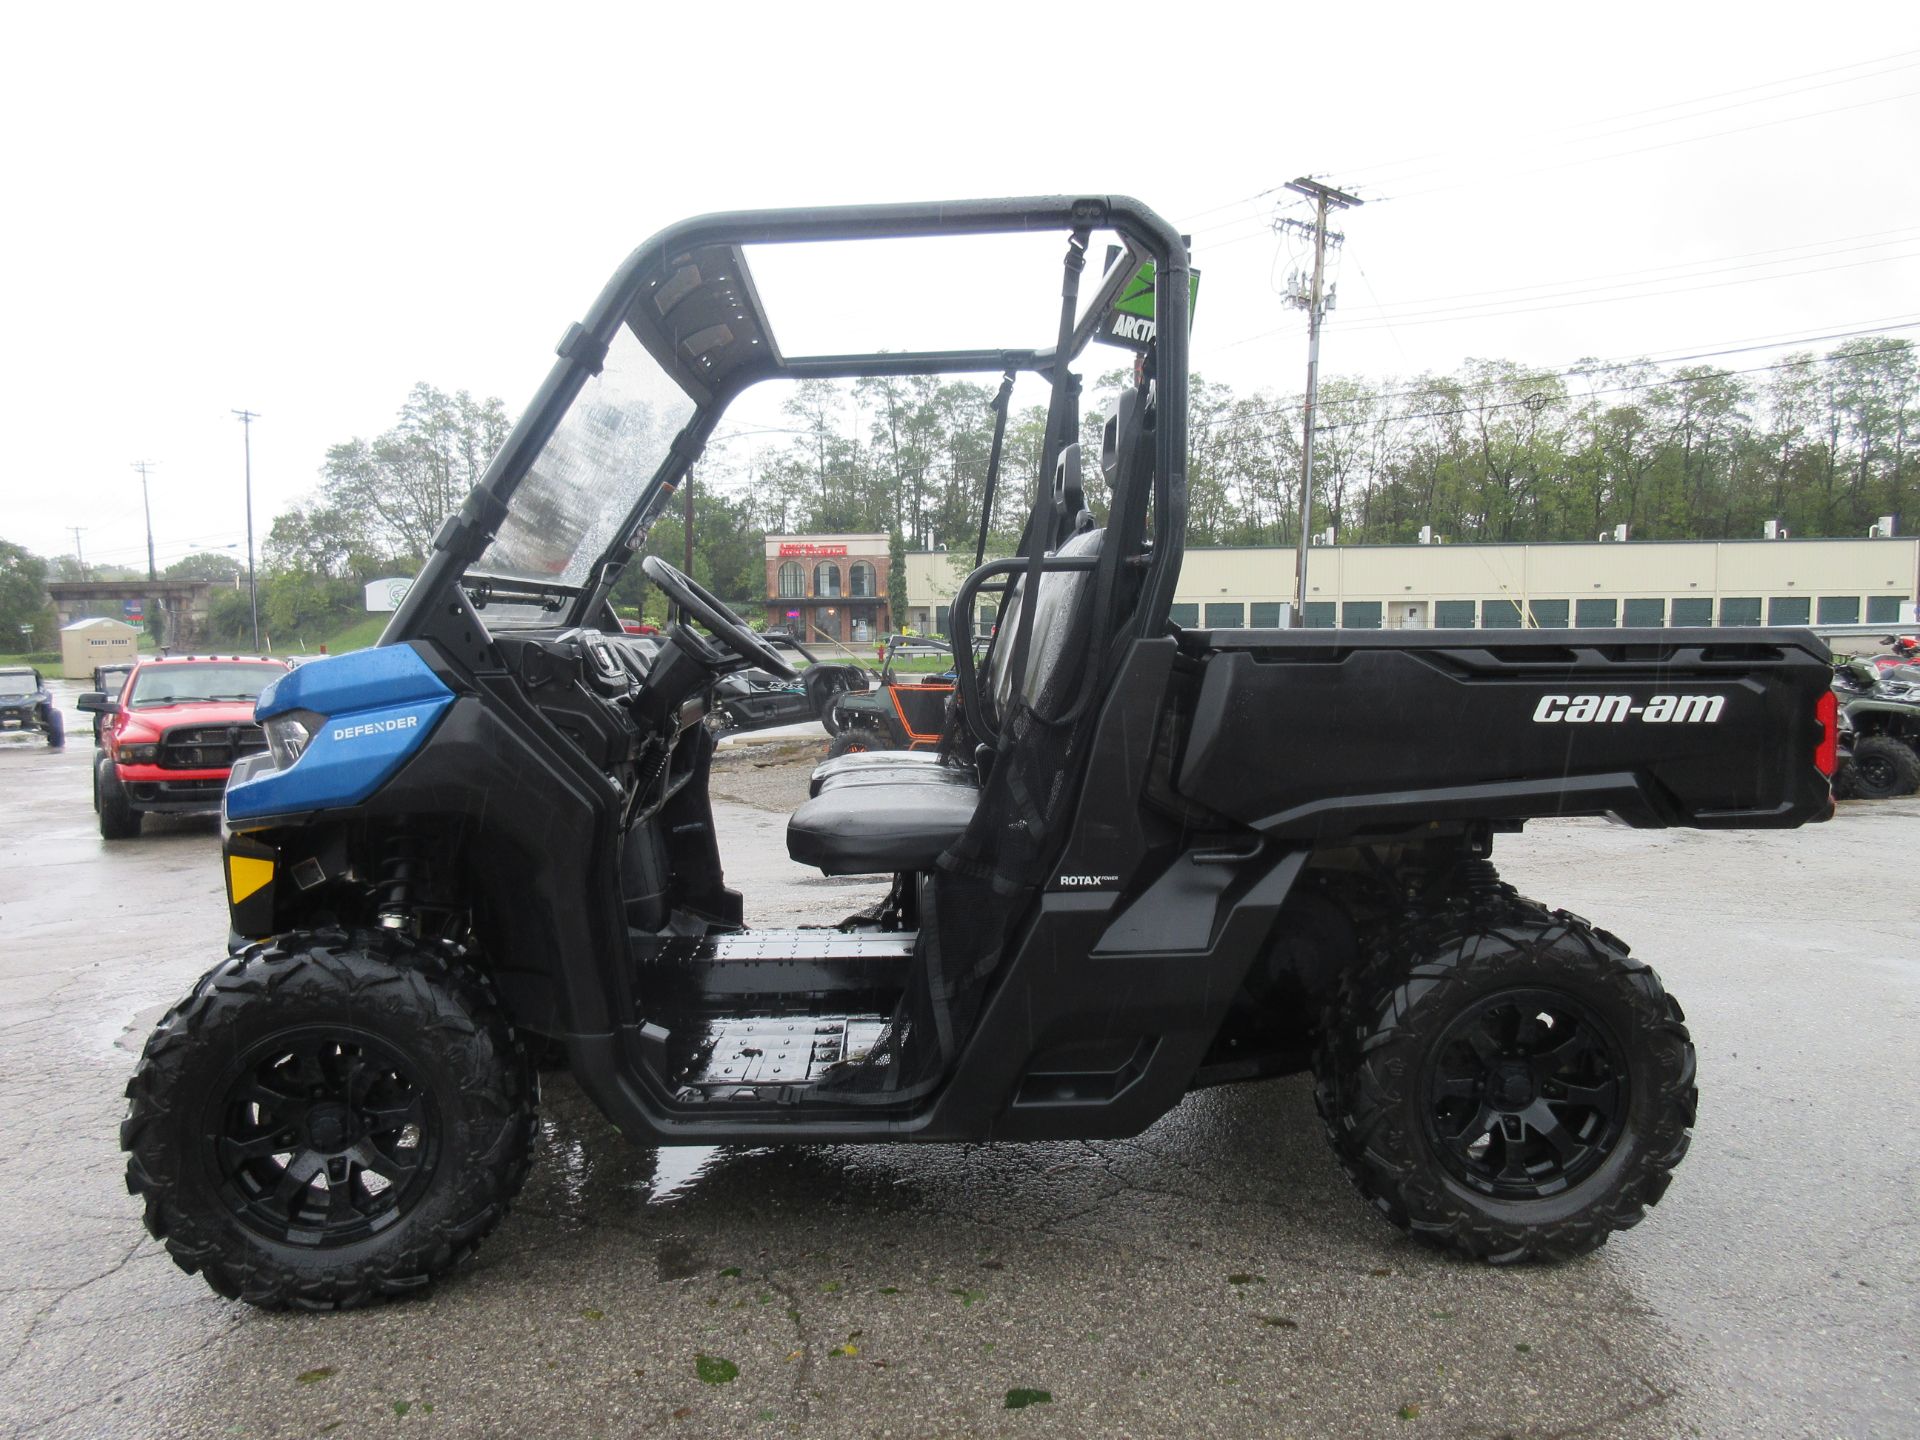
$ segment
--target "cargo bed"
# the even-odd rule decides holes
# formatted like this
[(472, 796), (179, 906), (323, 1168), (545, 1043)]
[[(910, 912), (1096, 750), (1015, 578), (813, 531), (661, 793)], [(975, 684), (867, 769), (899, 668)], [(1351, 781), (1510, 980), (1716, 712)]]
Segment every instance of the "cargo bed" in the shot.
[(1220, 631), (1183, 636), (1183, 648), (1200, 662), (1198, 688), (1186, 734), (1176, 743), (1175, 788), (1185, 797), (1274, 838), (1325, 840), (1446, 821), (1513, 821), (1539, 817), (1607, 814), (1639, 827), (1788, 827), (1829, 817), (1829, 782), (1815, 762), (1827, 731), (1818, 711), (1829, 684), (1828, 649), (1803, 629), (1729, 629), (1694, 631)]

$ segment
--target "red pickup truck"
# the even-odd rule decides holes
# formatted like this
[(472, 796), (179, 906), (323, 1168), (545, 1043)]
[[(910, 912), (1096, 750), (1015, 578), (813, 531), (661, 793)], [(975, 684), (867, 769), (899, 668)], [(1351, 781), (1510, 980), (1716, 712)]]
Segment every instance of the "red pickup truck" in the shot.
[(144, 814), (218, 814), (230, 769), (237, 758), (266, 748), (262, 733), (252, 716), (259, 691), (289, 668), (278, 660), (237, 656), (179, 656), (142, 661), (134, 668), (117, 696), (95, 691), (81, 696), (78, 708), (104, 717), (93, 773), (93, 799), (102, 837), (112, 840), (138, 836)]

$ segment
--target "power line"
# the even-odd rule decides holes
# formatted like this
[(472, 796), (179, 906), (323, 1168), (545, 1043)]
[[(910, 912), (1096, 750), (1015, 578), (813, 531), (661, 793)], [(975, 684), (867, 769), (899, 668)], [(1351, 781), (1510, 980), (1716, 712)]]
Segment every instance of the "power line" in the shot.
[[(1912, 98), (1920, 91), (1909, 91), (1815, 111), (1761, 121), (1748, 125), (1660, 142), (1654, 144), (1577, 158), (1506, 172), (1508, 179), (1554, 172), (1615, 159), (1627, 158), (1666, 149), (1749, 133), (1754, 131)], [(1474, 178), (1394, 195), (1374, 196), (1377, 201), (1406, 200), (1455, 190), (1479, 183)]]
[[(1833, 265), (1819, 265), (1811, 268), (1704, 283), (1673, 286), (1627, 294), (1603, 295), (1598, 292), (1626, 288), (1621, 286), (1604, 286), (1564, 291), (1557, 296), (1536, 297), (1543, 303), (1512, 304), (1501, 308), (1487, 308), (1503, 304), (1497, 301), (1415, 312), (1359, 316), (1351, 328), (1361, 331), (1380, 328), (1390, 323), (1409, 326), (1445, 323), (1453, 324), (1600, 304), (1614, 304), (1823, 274), (1920, 257), (1920, 250)], [(1223, 351), (1281, 334), (1290, 327), (1279, 326), (1212, 347)], [(1566, 299), (1561, 296), (1594, 296), (1587, 299)]]
[[(1413, 306), (1470, 300), (1479, 296), (1514, 296), (1559, 285), (1585, 286), (1588, 281), (1624, 280), (1636, 276), (1654, 277), (1639, 283), (1658, 283), (1660, 279), (1700, 278), (1707, 275), (1851, 253), (1907, 242), (1920, 234), (1920, 226), (1906, 226), (1854, 236), (1841, 236), (1697, 260), (1546, 281), (1530, 284), (1408, 299), (1366, 308), (1394, 311)], [(1556, 294), (1588, 293), (1577, 289), (1550, 293), (1533, 298), (1554, 298)], [(1662, 273), (1698, 269), (1698, 277)], [(1735, 265), (1727, 262), (1750, 259), (1750, 265)], [(1787, 257), (1773, 260), (1753, 260), (1759, 256)], [(1793, 251), (1809, 251), (1814, 253), (1788, 256)]]
[[(1834, 85), (1852, 83), (1911, 68), (1920, 49), (1913, 49), (1843, 65), (1624, 112), (1550, 128), (1545, 135), (1565, 135), (1588, 128), (1601, 131), (1585, 138), (1590, 140), (1607, 138), (1609, 133), (1627, 133), (1644, 125), (1608, 132), (1604, 128), (1625, 121), (1764, 90), (1779, 90), (1778, 94), (1758, 96), (1741, 104), (1763, 104)], [(1458, 152), (1426, 151), (1390, 160), (1344, 167), (1349, 172), (1377, 172), (1432, 159), (1451, 158)], [(1700, 111), (1649, 124), (1674, 124), (1736, 107), (1730, 106), (1711, 111)], [(1442, 166), (1397, 177), (1396, 184), (1438, 173), (1452, 167)], [(1842, 75), (1842, 72), (1883, 65), (1887, 68), (1860, 75)], [(1798, 86), (1804, 80), (1823, 80), (1823, 84)], [(1824, 80), (1827, 76), (1842, 76), (1838, 79)], [(1782, 91), (1781, 86), (1797, 86)]]
[(1613, 304), (1763, 283), (1920, 258), (1920, 250), (1833, 265), (1823, 265), (1805, 269), (1616, 295), (1601, 295), (1597, 291), (1623, 288), (1618, 286), (1562, 292), (1562, 295), (1590, 295), (1595, 298), (1573, 299), (1547, 297), (1552, 303), (1514, 305), (1501, 309), (1467, 306), (1388, 317), (1364, 317), (1354, 322), (1355, 330), (1378, 328), (1388, 318), (1403, 326), (1464, 322), (1603, 304)]

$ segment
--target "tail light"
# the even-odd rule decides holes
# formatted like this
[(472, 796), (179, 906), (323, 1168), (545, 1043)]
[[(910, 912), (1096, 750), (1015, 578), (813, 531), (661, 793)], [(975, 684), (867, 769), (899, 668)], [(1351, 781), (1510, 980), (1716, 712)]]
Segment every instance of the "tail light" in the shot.
[(1838, 751), (1838, 700), (1830, 688), (1821, 695), (1816, 707), (1816, 717), (1820, 726), (1820, 736), (1813, 760), (1821, 773), (1831, 779), (1837, 767)]

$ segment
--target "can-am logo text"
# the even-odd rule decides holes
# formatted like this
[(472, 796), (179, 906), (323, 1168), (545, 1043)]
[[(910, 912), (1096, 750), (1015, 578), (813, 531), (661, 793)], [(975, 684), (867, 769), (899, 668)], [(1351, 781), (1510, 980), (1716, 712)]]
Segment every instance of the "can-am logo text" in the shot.
[(1717, 695), (1655, 695), (1642, 704), (1625, 695), (1546, 695), (1541, 698), (1531, 718), (1537, 723), (1624, 723), (1633, 719), (1649, 723), (1715, 723), (1720, 717), (1726, 697)]

